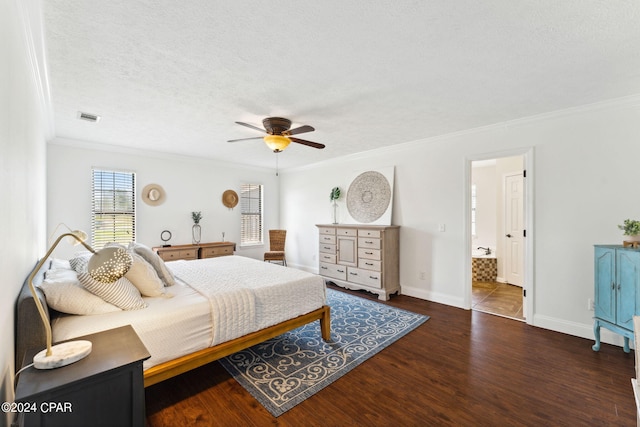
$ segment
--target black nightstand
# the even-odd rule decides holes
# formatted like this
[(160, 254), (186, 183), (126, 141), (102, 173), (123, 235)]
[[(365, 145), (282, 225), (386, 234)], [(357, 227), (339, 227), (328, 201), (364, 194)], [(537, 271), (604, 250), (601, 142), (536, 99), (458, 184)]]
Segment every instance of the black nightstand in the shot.
[[(146, 419), (143, 371), (143, 361), (149, 358), (150, 354), (131, 326), (128, 325), (98, 333), (76, 338), (92, 341), (92, 351), (86, 358), (67, 366), (49, 370), (41, 370), (29, 368), (22, 372), (18, 378), (15, 401), (27, 406), (29, 410), (19, 414), (20, 425), (27, 426), (144, 426)], [(43, 349), (34, 349), (26, 353), (24, 365), (32, 362), (34, 354)]]

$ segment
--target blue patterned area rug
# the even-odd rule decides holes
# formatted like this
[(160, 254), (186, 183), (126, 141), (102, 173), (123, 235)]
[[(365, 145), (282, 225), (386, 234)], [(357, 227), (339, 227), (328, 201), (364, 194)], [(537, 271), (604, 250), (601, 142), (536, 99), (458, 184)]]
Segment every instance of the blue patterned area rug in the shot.
[(321, 338), (319, 321), (313, 322), (220, 360), (224, 368), (272, 414), (277, 417), (330, 384), (426, 321), (429, 317), (396, 308), (327, 288), (327, 299), (331, 309), (331, 343), (324, 342)]

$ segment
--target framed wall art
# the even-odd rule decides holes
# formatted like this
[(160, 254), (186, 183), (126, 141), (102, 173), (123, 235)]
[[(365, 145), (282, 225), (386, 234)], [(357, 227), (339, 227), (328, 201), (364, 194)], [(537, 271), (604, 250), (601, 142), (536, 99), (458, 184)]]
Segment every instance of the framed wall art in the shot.
[(394, 166), (374, 170), (367, 170), (354, 173), (347, 191), (346, 204), (349, 217), (348, 220), (353, 223), (379, 225), (391, 225), (392, 215), (394, 178)]

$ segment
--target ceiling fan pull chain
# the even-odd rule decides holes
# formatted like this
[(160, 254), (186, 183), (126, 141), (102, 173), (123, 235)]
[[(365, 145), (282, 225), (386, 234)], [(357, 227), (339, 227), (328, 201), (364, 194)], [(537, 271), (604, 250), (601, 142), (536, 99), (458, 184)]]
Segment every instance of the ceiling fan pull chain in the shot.
[(278, 154), (280, 153), (276, 152), (275, 155), (276, 153), (276, 176), (279, 176), (278, 157), (279, 157)]

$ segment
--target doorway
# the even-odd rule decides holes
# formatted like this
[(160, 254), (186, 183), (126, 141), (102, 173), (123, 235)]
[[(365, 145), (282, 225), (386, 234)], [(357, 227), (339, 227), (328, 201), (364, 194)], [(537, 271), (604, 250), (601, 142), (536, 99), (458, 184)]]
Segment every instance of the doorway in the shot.
[(525, 155), (514, 155), (471, 161), (470, 170), (470, 218), (471, 309), (523, 321), (527, 320), (527, 292), (525, 274), (526, 269), (525, 256), (526, 223), (525, 188)]

